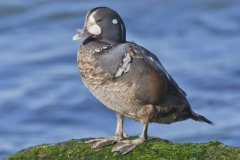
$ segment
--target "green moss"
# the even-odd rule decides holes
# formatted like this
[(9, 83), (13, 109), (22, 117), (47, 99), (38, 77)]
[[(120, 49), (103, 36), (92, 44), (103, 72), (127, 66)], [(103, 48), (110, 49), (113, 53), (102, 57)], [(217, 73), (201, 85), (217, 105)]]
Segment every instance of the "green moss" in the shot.
[(172, 160), (176, 159), (179, 160), (183, 159), (190, 160), (199, 160), (214, 159), (219, 160), (224, 159), (229, 160), (235, 159), (233, 160), (240, 159), (240, 148), (227, 146), (215, 140), (210, 141), (207, 143), (199, 143), (195, 144), (191, 143), (174, 143), (164, 140), (157, 138), (150, 138), (147, 141), (139, 146), (127, 155), (122, 155), (119, 153), (111, 153), (112, 145), (98, 150), (91, 149), (90, 145), (82, 143), (84, 139), (76, 140), (71, 140), (55, 144), (45, 144), (25, 149), (14, 154), (5, 159), (8, 160), (83, 160), (87, 159), (96, 160), (112, 159), (127, 160), (137, 159), (152, 160)]

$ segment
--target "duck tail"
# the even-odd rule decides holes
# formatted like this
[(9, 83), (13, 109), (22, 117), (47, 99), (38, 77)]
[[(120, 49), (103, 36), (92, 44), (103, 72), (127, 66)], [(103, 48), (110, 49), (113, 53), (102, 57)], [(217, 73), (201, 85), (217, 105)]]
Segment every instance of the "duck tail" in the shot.
[(209, 124), (213, 125), (214, 123), (203, 116), (198, 114), (194, 112), (192, 112), (191, 118), (194, 120), (202, 122), (205, 122)]

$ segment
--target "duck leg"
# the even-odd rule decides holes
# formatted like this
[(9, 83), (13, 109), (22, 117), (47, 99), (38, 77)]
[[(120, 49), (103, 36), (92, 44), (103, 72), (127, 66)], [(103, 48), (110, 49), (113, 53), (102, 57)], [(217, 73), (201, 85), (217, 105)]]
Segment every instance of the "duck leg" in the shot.
[(117, 120), (117, 125), (115, 133), (115, 136), (111, 137), (101, 138), (91, 139), (84, 142), (93, 146), (92, 147), (92, 148), (96, 148), (94, 149), (105, 147), (105, 146), (110, 145), (117, 142), (117, 141), (121, 140), (125, 137), (127, 137), (127, 133), (126, 135), (123, 131), (123, 124), (124, 116), (118, 113), (116, 114)]
[(137, 146), (141, 144), (147, 139), (147, 135), (148, 123), (145, 123), (144, 125), (142, 134), (140, 135), (138, 139), (132, 140), (122, 140), (118, 141), (116, 145), (113, 147), (112, 152), (114, 152), (118, 151), (122, 153), (122, 154), (126, 154), (132, 150)]

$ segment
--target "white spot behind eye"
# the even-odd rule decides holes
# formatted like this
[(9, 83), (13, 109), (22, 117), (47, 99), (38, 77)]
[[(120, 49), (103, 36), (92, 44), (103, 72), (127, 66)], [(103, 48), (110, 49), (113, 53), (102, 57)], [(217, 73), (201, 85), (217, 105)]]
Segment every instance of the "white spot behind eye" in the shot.
[(112, 22), (113, 24), (117, 24), (118, 23), (117, 19), (113, 19)]

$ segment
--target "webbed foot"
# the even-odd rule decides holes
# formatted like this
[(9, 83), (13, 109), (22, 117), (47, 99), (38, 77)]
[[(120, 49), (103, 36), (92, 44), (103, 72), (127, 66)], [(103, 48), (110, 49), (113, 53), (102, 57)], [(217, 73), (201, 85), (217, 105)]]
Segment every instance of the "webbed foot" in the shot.
[(122, 140), (122, 139), (127, 137), (127, 135), (128, 134), (124, 133), (122, 138), (122, 136), (116, 136), (104, 138), (99, 138), (87, 140), (83, 143), (86, 143), (91, 145), (91, 148), (97, 149), (100, 148), (113, 144), (120, 140)]
[(84, 142), (91, 145), (91, 148), (98, 149), (96, 148), (100, 148), (116, 143), (118, 141), (117, 137), (113, 136), (115, 137), (101, 138), (91, 139)]
[(116, 152), (118, 151), (122, 153), (124, 155), (131, 151), (136, 147), (144, 142), (145, 140), (144, 138), (140, 137), (140, 138), (133, 140), (126, 140), (118, 141), (116, 145), (112, 148), (112, 152)]

